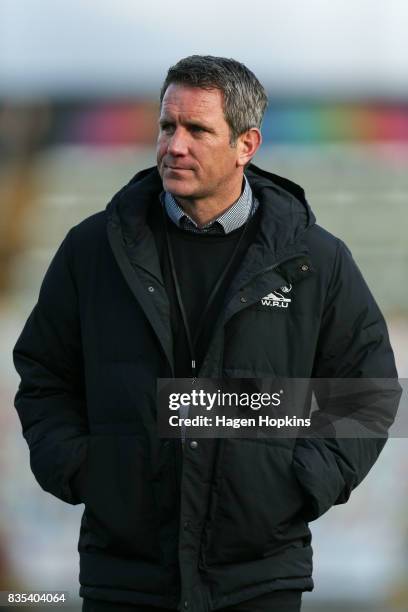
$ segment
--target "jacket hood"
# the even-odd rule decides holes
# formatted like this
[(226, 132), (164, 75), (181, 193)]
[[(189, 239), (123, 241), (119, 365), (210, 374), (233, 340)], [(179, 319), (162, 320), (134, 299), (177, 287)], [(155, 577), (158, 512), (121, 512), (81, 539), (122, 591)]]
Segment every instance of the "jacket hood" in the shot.
[[(305, 197), (304, 190), (293, 181), (261, 169), (251, 163), (245, 172), (254, 193), (260, 202), (262, 214), (258, 239), (260, 251), (266, 249), (277, 257), (286, 252), (294, 243), (298, 243), (305, 231), (315, 224), (315, 217)], [(135, 241), (143, 236), (148, 229), (146, 219), (148, 208), (155, 203), (160, 206), (160, 195), (163, 190), (161, 178), (158, 172), (157, 165), (143, 170), (134, 175), (130, 181), (116, 193), (106, 207), (109, 223), (120, 226), (125, 239)]]

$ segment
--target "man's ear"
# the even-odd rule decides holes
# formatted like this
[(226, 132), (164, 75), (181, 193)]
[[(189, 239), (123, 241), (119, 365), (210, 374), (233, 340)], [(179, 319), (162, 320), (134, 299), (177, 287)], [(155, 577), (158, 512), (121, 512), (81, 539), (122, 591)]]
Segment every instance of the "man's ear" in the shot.
[(237, 166), (244, 166), (249, 163), (256, 153), (260, 146), (262, 142), (262, 136), (260, 130), (257, 128), (251, 128), (239, 136), (238, 135), (237, 142)]

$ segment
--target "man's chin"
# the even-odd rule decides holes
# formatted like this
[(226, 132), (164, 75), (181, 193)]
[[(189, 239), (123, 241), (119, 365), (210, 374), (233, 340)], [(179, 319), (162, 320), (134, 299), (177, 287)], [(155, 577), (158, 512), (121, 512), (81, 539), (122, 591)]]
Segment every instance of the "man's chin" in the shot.
[(168, 180), (164, 179), (163, 184), (164, 190), (170, 193), (176, 197), (192, 197), (194, 193), (192, 186), (187, 184), (183, 184), (183, 181), (177, 180)]

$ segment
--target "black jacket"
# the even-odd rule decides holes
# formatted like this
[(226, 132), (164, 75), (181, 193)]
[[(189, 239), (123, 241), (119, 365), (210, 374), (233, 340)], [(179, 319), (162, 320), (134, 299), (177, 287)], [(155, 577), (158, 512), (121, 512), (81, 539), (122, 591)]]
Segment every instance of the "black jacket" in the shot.
[[(81, 597), (203, 611), (217, 609), (278, 589), (313, 589), (310, 522), (336, 504), (345, 502), (370, 469), (384, 445), (385, 438), (357, 439), (203, 439), (182, 453), (179, 441), (158, 438), (156, 424), (156, 378), (173, 376), (174, 369), (170, 311), (154, 240), (145, 218), (150, 206), (158, 206), (162, 186), (156, 167), (138, 173), (111, 201), (105, 210), (84, 220), (69, 231), (52, 261), (43, 282), (39, 298), (15, 346), (14, 361), (22, 380), (14, 402), (30, 449), (31, 469), (42, 488), (69, 504), (85, 503), (79, 538)], [(317, 225), (300, 186), (250, 165), (246, 175), (261, 204), (260, 228), (229, 288), (200, 371), (199, 377), (261, 378), (275, 376), (306, 378), (367, 377), (392, 378), (397, 376), (385, 322), (346, 245)], [(290, 308), (265, 308), (260, 299), (288, 283), (292, 285)], [(391, 424), (398, 398), (395, 392), (386, 425)]]

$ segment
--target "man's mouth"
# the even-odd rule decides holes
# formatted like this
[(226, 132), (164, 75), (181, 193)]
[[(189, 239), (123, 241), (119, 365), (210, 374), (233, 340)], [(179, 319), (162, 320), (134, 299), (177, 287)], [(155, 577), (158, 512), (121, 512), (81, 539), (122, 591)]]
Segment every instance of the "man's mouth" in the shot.
[(190, 168), (180, 167), (175, 166), (165, 165), (165, 168), (172, 170), (179, 171), (185, 171), (190, 170)]

